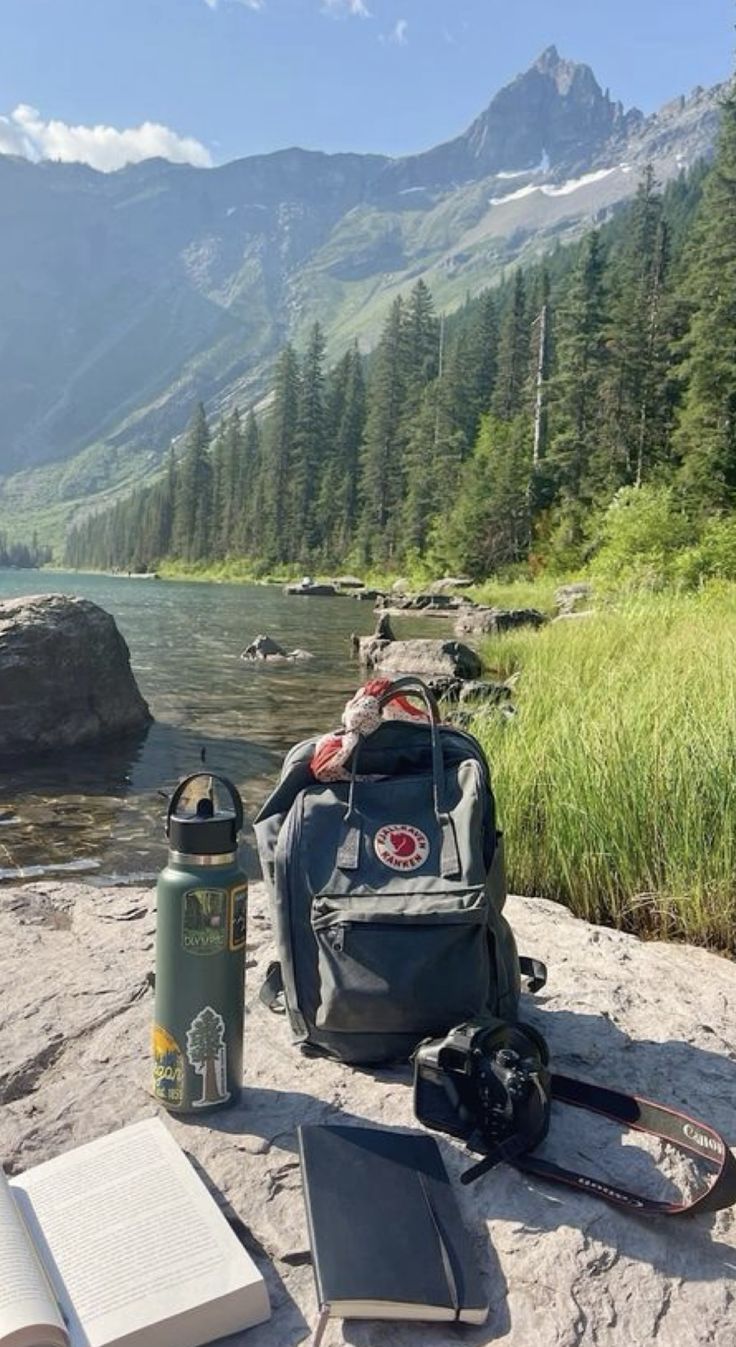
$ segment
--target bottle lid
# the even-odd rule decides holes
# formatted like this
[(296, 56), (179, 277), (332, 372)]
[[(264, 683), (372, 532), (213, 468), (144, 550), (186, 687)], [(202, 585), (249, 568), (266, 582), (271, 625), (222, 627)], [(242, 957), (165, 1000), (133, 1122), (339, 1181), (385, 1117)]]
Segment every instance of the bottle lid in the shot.
[[(201, 773), (183, 779), (176, 789), (168, 807), (166, 829), (170, 850), (193, 856), (210, 856), (229, 855), (237, 851), (238, 835), (243, 825), (243, 809), (241, 797), (233, 784), (224, 778)], [(216, 808), (212, 798), (214, 783), (222, 784), (231, 797), (232, 808)], [(187, 789), (192, 783), (202, 781), (201, 794)], [(188, 804), (185, 810), (181, 805), (186, 791)]]

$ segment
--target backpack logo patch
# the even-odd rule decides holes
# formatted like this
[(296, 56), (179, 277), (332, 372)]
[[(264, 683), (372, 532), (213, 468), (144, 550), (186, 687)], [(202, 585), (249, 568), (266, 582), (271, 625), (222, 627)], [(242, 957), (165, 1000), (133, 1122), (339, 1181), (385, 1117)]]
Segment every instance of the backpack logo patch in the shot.
[(380, 829), (374, 838), (374, 846), (377, 857), (385, 866), (398, 871), (412, 871), (421, 867), (427, 860), (430, 850), (430, 844), (426, 834), (414, 826), (405, 824), (391, 824)]

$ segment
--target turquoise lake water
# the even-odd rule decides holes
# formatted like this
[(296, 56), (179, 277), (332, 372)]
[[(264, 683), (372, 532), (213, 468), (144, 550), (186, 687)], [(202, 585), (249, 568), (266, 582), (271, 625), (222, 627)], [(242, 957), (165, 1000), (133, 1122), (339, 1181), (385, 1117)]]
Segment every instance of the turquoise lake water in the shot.
[[(149, 877), (164, 861), (162, 790), (167, 794), (180, 777), (199, 768), (203, 752), (207, 768), (230, 776), (242, 792), (248, 814), (253, 815), (276, 779), (284, 753), (295, 742), (338, 725), (343, 704), (362, 678), (350, 654), (349, 633), (368, 634), (374, 627), (372, 605), (349, 598), (313, 599), (285, 596), (280, 587), (153, 581), (102, 576), (0, 570), (0, 599), (40, 592), (60, 592), (87, 597), (113, 614), (129, 646), (133, 671), (156, 720), (140, 740), (13, 763), (0, 772), (0, 880), (7, 882), (33, 867), (62, 876), (69, 866), (99, 879)], [(292, 666), (258, 667), (240, 660), (241, 650), (260, 633), (271, 635), (289, 649), (300, 647), (314, 652), (314, 660)], [(401, 635), (445, 634), (427, 619), (402, 622)]]

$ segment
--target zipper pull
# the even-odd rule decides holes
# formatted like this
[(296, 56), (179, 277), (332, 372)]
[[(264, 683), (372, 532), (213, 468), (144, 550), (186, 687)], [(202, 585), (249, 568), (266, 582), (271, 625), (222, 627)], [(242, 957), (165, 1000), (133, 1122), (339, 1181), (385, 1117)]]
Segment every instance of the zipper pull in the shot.
[(344, 923), (339, 923), (329, 928), (329, 941), (336, 953), (342, 953), (344, 949), (345, 927)]

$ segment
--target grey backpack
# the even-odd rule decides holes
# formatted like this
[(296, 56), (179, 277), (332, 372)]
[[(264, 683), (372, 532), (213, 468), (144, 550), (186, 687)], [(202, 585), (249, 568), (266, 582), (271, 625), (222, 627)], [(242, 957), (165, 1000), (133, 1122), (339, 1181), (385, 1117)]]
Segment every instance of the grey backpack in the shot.
[[(300, 743), (286, 758), (280, 783), (257, 816), (255, 827), (262, 868), (270, 894), (279, 963), (271, 965), (260, 997), (273, 1009), (285, 1009), (297, 1044), (345, 1062), (364, 1063), (406, 1059), (422, 1039), (484, 1014), (515, 1020), (520, 988), (520, 965), (514, 939), (502, 910), (506, 899), (502, 839), (496, 828), (494, 802), (487, 763), (477, 740), (455, 728), (439, 724), (433, 694), (417, 679), (399, 679), (383, 697), (387, 702), (400, 688), (422, 696), (430, 707), (431, 723), (384, 722), (353, 751), (350, 782), (317, 783), (309, 767), (316, 741)], [(543, 984), (542, 966), (529, 962), (532, 990)]]

